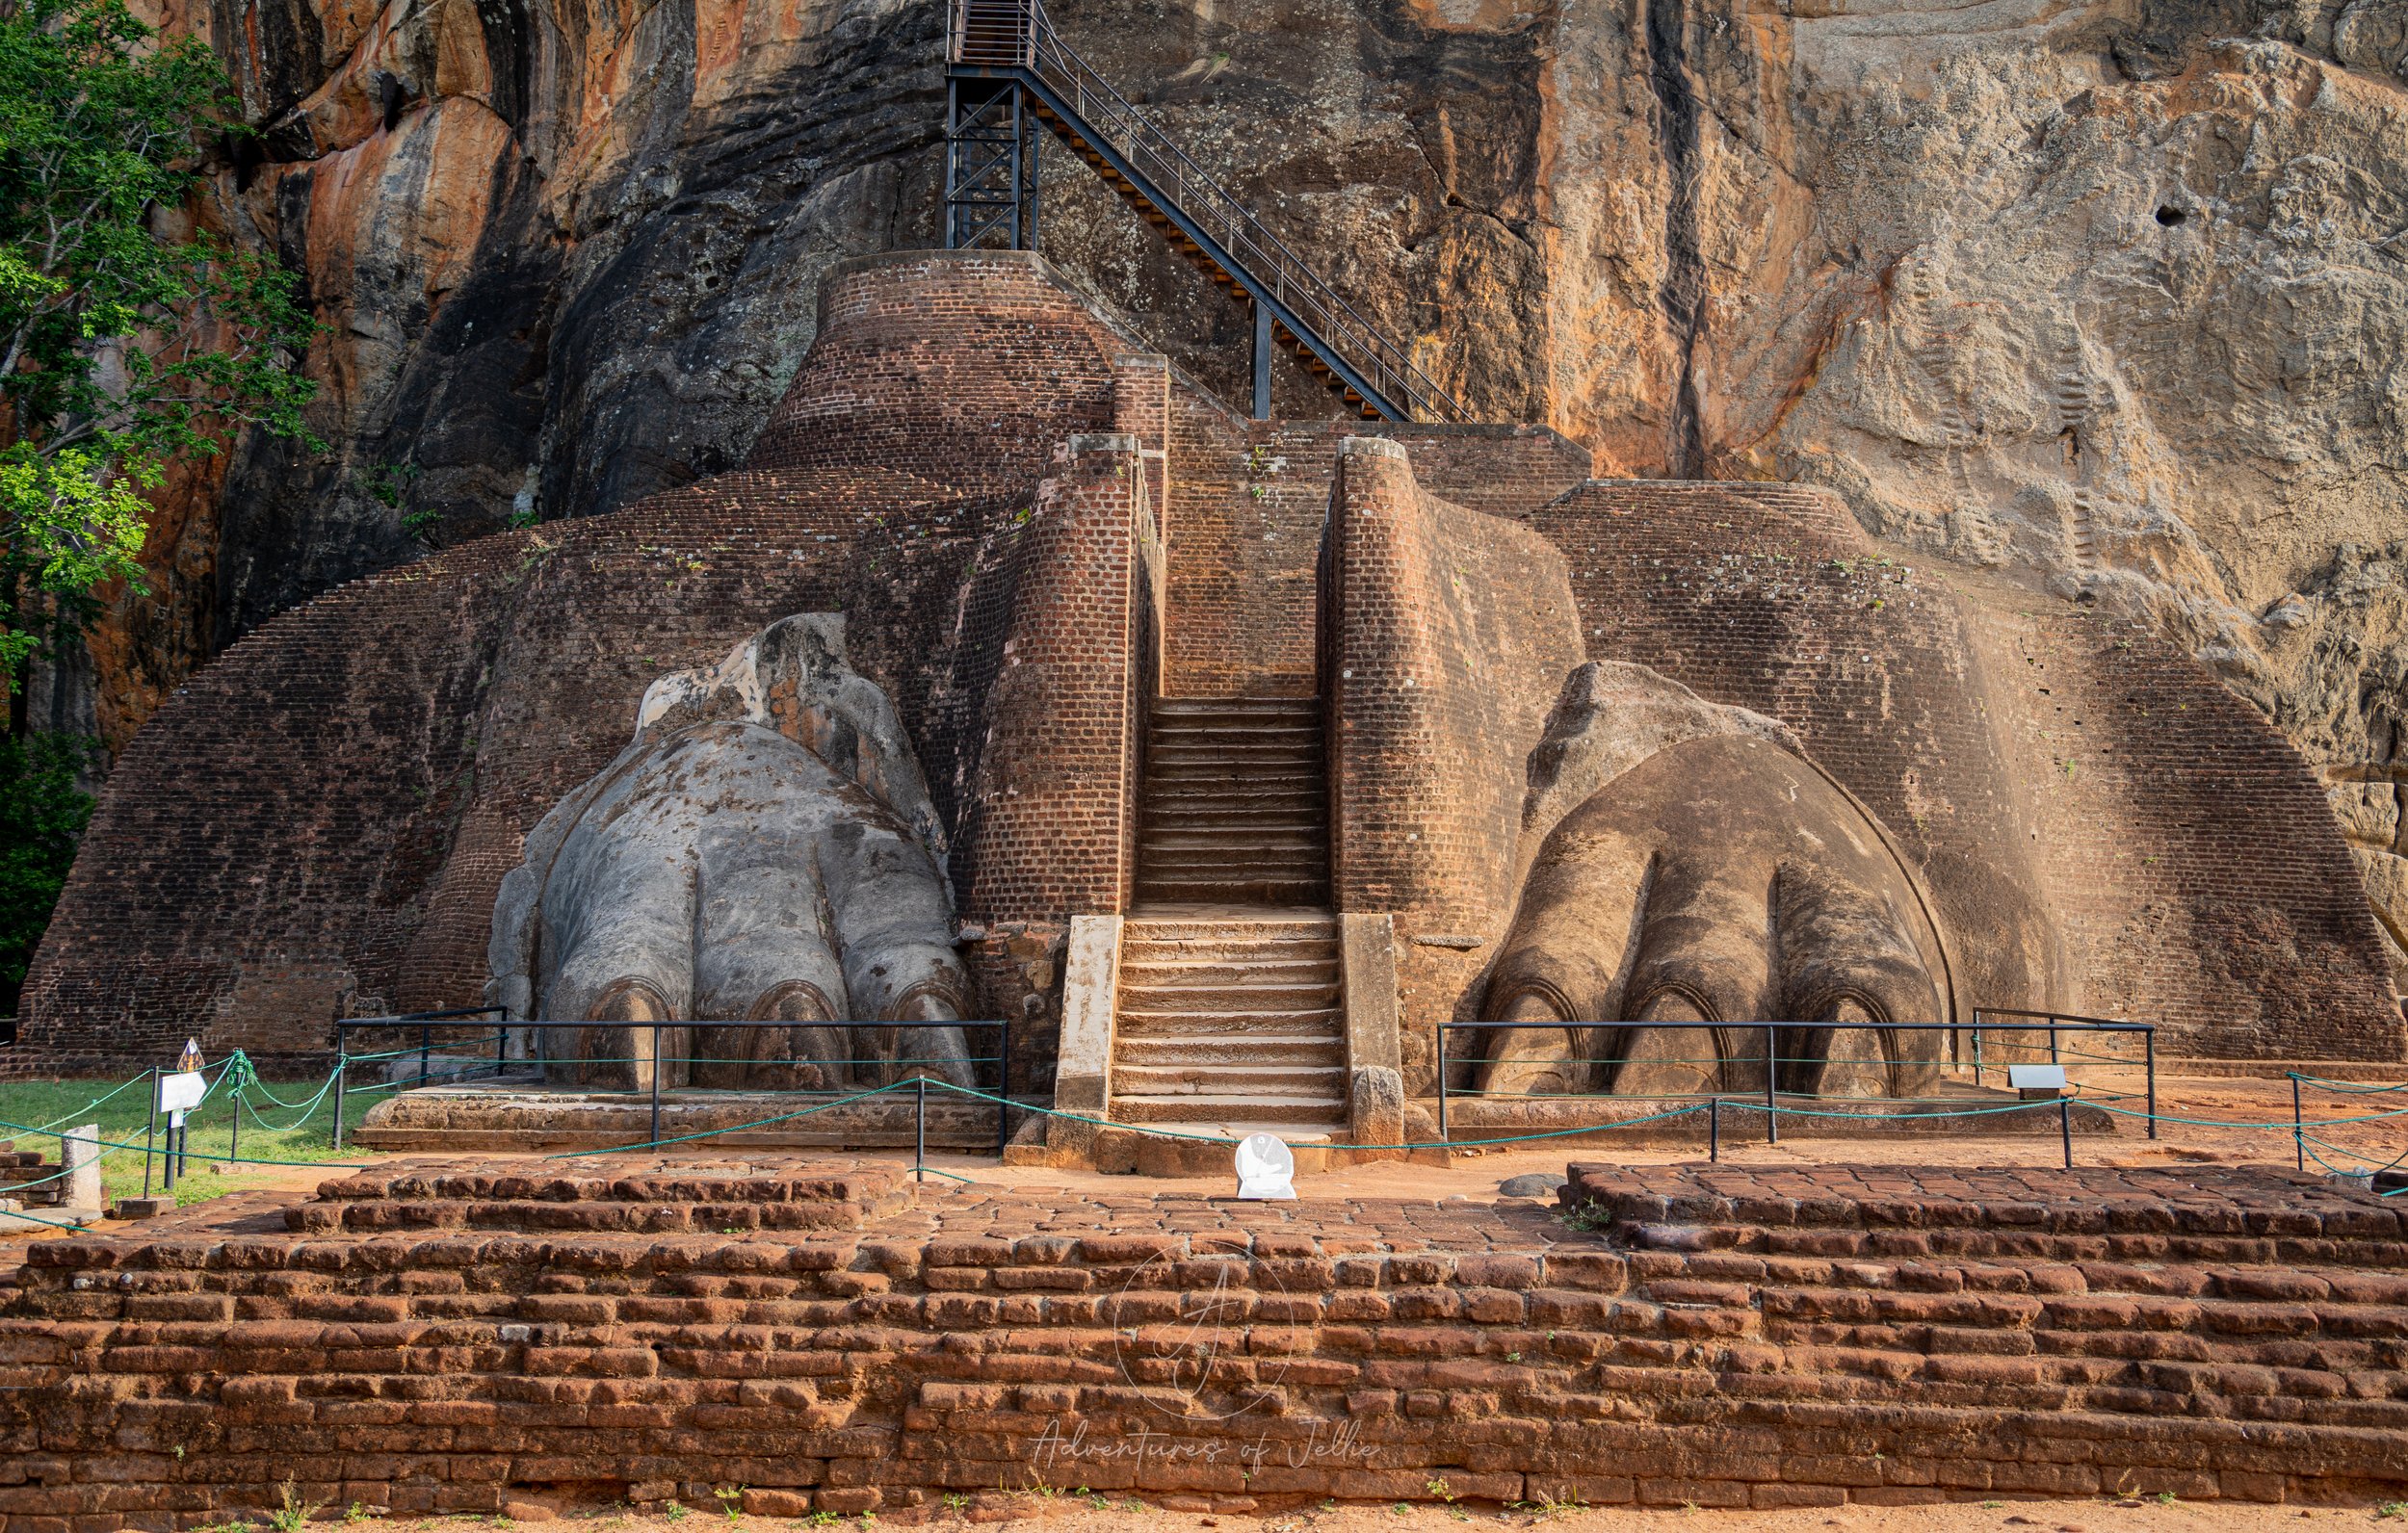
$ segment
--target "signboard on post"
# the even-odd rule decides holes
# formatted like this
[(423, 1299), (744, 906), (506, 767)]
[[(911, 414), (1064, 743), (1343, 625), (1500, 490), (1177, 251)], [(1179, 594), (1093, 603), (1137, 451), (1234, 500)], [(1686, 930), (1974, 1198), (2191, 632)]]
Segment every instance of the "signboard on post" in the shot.
[(158, 1109), (170, 1117), (170, 1122), (180, 1122), (183, 1113), (198, 1106), (206, 1091), (206, 1081), (203, 1073), (195, 1071), (163, 1075), (158, 1078)]

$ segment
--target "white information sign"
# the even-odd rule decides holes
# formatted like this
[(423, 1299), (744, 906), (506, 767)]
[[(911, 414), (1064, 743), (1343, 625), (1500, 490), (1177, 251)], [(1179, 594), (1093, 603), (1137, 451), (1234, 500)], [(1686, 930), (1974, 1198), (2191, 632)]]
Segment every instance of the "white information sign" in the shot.
[(206, 1086), (204, 1074), (197, 1072), (162, 1075), (158, 1081), (158, 1109), (172, 1116), (197, 1107), (205, 1094)]

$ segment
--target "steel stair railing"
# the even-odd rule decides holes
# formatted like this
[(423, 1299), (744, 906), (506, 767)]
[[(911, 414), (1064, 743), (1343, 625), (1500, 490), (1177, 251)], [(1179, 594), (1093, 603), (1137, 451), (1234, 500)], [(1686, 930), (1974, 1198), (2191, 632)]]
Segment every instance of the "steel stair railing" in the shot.
[(1241, 270), (1228, 274), (1259, 284), (1316, 335), (1295, 337), (1309, 348), (1317, 339), (1412, 419), (1445, 422), (1464, 419), (1462, 407), (1399, 347), (1343, 298), (1251, 212), (1062, 41), (1045, 18), (1037, 0), (955, 0), (951, 50), (955, 64), (1026, 72), (1078, 119), (1062, 126), (1122, 159), (1174, 205), (1160, 211), (1178, 215), (1211, 235)]

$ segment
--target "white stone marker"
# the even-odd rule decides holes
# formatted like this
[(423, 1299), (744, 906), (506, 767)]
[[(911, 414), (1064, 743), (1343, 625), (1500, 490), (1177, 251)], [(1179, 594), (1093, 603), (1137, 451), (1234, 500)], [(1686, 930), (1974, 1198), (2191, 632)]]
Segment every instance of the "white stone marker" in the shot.
[(104, 1207), (99, 1148), (99, 1126), (93, 1123), (67, 1130), (62, 1141), (62, 1163), (65, 1167), (64, 1207), (75, 1209), (97, 1210)]

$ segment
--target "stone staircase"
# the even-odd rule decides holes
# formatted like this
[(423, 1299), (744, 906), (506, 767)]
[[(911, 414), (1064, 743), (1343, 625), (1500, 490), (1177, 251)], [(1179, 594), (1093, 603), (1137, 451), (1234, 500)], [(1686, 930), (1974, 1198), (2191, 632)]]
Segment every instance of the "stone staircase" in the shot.
[(1145, 777), (1141, 802), (1137, 900), (1141, 904), (1237, 904), (1322, 907), (1329, 900), (1324, 745), (1319, 698), (1159, 699), (1149, 717)]
[(1338, 921), (1323, 911), (1288, 909), (1246, 916), (1181, 919), (1133, 916), (1123, 927), (1109, 1118), (1115, 1122), (1151, 1124), (1183, 1131), (1236, 1134), (1269, 1130), (1295, 1144), (1338, 1134), (1347, 1117), (1347, 1066)]

